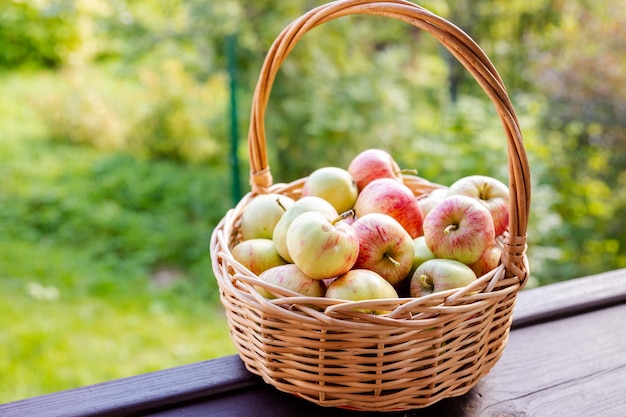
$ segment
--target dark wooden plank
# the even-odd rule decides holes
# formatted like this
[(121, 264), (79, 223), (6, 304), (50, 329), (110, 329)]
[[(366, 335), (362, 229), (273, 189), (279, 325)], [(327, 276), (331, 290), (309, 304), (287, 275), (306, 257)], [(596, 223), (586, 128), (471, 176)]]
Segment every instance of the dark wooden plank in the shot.
[[(17, 416), (112, 416), (139, 415), (148, 411), (162, 409), (205, 399), (209, 400), (225, 393), (247, 387), (267, 389), (260, 380), (246, 371), (238, 357), (234, 355), (222, 358), (75, 389), (0, 405), (0, 416), (12, 417)], [(520, 292), (514, 315), (514, 337), (523, 328), (548, 321), (626, 302), (626, 269), (569, 281)]]
[(157, 409), (181, 402), (187, 402), (199, 398), (206, 398), (260, 383), (258, 379), (247, 372), (238, 356), (232, 355), (222, 358), (178, 367), (64, 391), (0, 405), (0, 417), (58, 417), (88, 416), (95, 417), (141, 415), (151, 410)]
[(472, 403), (476, 402), (475, 393), (452, 399), (445, 399), (427, 408), (413, 410), (393, 412), (371, 412), (355, 411), (330, 407), (322, 407), (291, 395), (280, 392), (270, 386), (262, 384), (236, 392), (231, 395), (226, 394), (190, 404), (182, 405), (174, 409), (160, 411), (149, 415), (151, 417), (247, 417), (256, 415), (261, 416), (284, 417), (308, 417), (313, 416), (336, 417), (420, 417), (467, 416), (467, 409), (472, 409)]
[[(525, 327), (513, 332), (503, 356), (490, 373), (468, 395), (442, 401), (428, 408), (395, 413), (385, 413), (385, 416), (426, 417), (439, 416), (477, 417), (518, 416), (552, 417), (557, 416), (580, 417), (598, 416), (607, 417), (623, 417), (626, 386), (626, 326), (621, 325), (626, 313), (626, 304), (616, 306), (559, 320)], [(323, 408), (277, 391), (270, 387), (258, 385), (233, 393), (224, 393), (220, 396), (152, 414), (151, 417), (198, 417), (203, 416), (222, 417), (260, 415), (283, 417), (322, 415), (326, 417), (379, 417), (380, 413), (363, 413), (331, 408)]]
[(600, 308), (608, 307), (626, 302), (626, 268), (556, 283), (549, 285), (521, 291), (518, 295), (518, 299), (513, 316), (513, 329), (517, 328), (582, 313)]

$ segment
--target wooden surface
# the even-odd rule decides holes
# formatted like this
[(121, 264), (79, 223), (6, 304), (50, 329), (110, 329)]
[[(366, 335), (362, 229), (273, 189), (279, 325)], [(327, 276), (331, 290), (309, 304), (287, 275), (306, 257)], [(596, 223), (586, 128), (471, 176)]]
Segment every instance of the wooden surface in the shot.
[[(385, 416), (569, 416), (583, 416), (622, 417), (626, 414), (626, 269), (623, 269), (520, 292), (515, 311), (513, 330), (503, 356), (489, 374), (467, 394), (461, 397), (444, 400), (428, 408), (396, 413), (385, 413)], [(367, 413), (320, 407), (290, 395), (281, 393), (247, 372), (236, 355), (212, 360), (0, 405), (0, 417), (25, 416), (159, 416), (163, 417), (220, 416), (353, 416), (380, 416), (382, 413)]]

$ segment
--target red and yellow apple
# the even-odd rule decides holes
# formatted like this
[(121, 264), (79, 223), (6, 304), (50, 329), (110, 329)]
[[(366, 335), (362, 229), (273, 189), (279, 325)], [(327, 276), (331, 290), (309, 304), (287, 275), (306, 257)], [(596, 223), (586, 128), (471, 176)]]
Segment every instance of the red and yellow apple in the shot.
[(351, 161), (347, 170), (355, 180), (359, 192), (368, 184), (375, 179), (382, 178), (390, 178), (401, 183), (403, 182), (401, 169), (391, 155), (383, 149), (372, 148), (363, 151), (356, 155)]
[(426, 216), (423, 223), (425, 240), (428, 247), (437, 258), (453, 259), (466, 264), (476, 263), (482, 254), (494, 241), (495, 236), (493, 220), (489, 210), (480, 202), (474, 198), (462, 195), (453, 195), (447, 197), (435, 206), (431, 210)]
[(481, 256), (477, 261), (473, 263), (468, 265), (475, 273), (479, 277), (480, 277), (498, 266), (500, 262), (502, 251), (495, 243), (485, 250)]
[[(324, 296), (326, 289), (323, 281), (309, 277), (294, 264), (286, 264), (268, 269), (259, 275), (259, 279), (263, 281), (301, 294), (305, 296), (320, 297)], [(270, 291), (258, 285), (254, 288), (263, 296), (270, 299), (275, 297)]]
[(353, 267), (359, 269), (368, 269), (376, 272), (392, 284), (396, 285), (408, 275), (414, 260), (414, 252), (413, 239), (397, 220), (387, 215), (380, 213), (368, 213), (357, 219), (351, 226), (356, 230), (359, 241), (359, 255)]
[(423, 234), (422, 224), (423, 222), (423, 215), (417, 200), (408, 186), (393, 179), (387, 178), (379, 178), (369, 183), (359, 194), (356, 202), (354, 208), (357, 218), (361, 217), (368, 213), (381, 213), (386, 214), (392, 217), (402, 225), (412, 238), (418, 237)]
[(460, 262), (454, 260), (437, 258), (435, 259), (427, 260), (418, 267), (411, 278), (410, 285), (410, 297), (419, 297), (447, 290), (463, 287), (468, 285), (477, 279), (476, 275), (468, 266)]
[(264, 271), (275, 266), (282, 265), (288, 263), (277, 252), (274, 243), (271, 239), (259, 238), (255, 238), (242, 241), (235, 245), (230, 252), (233, 258), (247, 268), (257, 276)]
[[(394, 287), (386, 280), (376, 272), (366, 269), (352, 269), (331, 282), (326, 290), (325, 297), (330, 298), (351, 301), (356, 301), (393, 298), (398, 298), (398, 294)], [(358, 309), (361, 311), (378, 314), (385, 313), (385, 311)]]
[(457, 194), (464, 195), (475, 198), (482, 202), (488, 209), (492, 215), (495, 231), (495, 237), (500, 236), (508, 228), (509, 216), (509, 189), (504, 183), (492, 177), (481, 175), (471, 175), (459, 179), (450, 186), (447, 193), (448, 196)]
[(307, 275), (316, 279), (325, 279), (335, 277), (349, 271), (356, 261), (359, 251), (359, 240), (355, 229), (346, 222), (342, 221), (343, 216), (334, 218), (326, 213), (311, 211), (300, 214), (292, 221), (287, 231), (286, 238), (287, 248), (294, 263)]

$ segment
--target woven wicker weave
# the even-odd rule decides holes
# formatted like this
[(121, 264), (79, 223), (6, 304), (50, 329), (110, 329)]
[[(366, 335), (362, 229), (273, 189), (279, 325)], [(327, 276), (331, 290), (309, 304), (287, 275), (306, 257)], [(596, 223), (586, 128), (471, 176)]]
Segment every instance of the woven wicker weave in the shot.
[[(401, 0), (381, 1), (349, 0), (330, 3), (316, 8), (296, 19), (280, 33), (268, 53), (260, 74), (252, 104), (249, 144), (251, 190), (217, 225), (210, 242), (213, 266), (234, 343), (247, 368), (275, 387), (321, 405), (364, 410), (390, 411), (425, 407), (447, 397), (459, 396), (470, 390), (496, 363), (506, 345), (516, 296), (527, 280), (526, 233), (530, 196), (529, 169), (516, 116), (503, 83), (494, 67), (477, 44), (456, 26), (417, 5)], [(242, 211), (255, 196), (266, 193), (280, 193), (296, 199), (300, 197), (304, 178), (288, 183), (273, 184), (267, 160), (264, 121), (266, 107), (275, 76), (285, 58), (306, 32), (332, 19), (355, 14), (377, 15), (401, 20), (429, 32), (456, 57), (478, 82), (496, 107), (508, 141), (509, 188), (511, 192), (509, 229), (500, 240), (503, 250), (501, 264), (468, 287), (417, 298), (352, 302), (303, 296), (265, 283), (233, 259), (230, 250), (240, 240), (239, 227)], [(404, 180), (417, 196), (441, 187), (416, 176), (405, 176)], [(275, 293), (279, 297), (271, 300), (263, 298), (253, 287), (259, 285)], [(356, 306), (391, 312), (384, 315), (365, 314), (354, 310)]]

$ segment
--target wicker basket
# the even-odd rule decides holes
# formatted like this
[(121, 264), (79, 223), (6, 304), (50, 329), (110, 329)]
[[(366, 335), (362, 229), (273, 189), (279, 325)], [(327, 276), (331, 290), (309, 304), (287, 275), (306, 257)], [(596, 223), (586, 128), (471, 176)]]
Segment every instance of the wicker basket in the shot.
[[(350, 0), (330, 3), (313, 9), (288, 25), (277, 38), (266, 56), (253, 97), (249, 141), (251, 191), (220, 221), (211, 238), (211, 253), (214, 271), (228, 319), (232, 339), (247, 368), (281, 391), (291, 393), (323, 406), (382, 411), (403, 410), (425, 407), (447, 397), (459, 396), (467, 392), (490, 370), (500, 357), (507, 342), (516, 295), (527, 281), (526, 234), (530, 193), (529, 169), (516, 116), (503, 83), (492, 64), (476, 43), (457, 27), (417, 5), (401, 0), (382, 1)], [(305, 178), (289, 183), (273, 184), (267, 160), (264, 121), (265, 110), (276, 73), (287, 55), (306, 32), (330, 20), (353, 14), (377, 15), (401, 20), (429, 32), (456, 57), (478, 82), (497, 108), (508, 141), (509, 188), (511, 192), (509, 229), (500, 240), (503, 250), (500, 265), (466, 288), (415, 298), (353, 302), (303, 296), (265, 283), (232, 258), (230, 249), (240, 240), (239, 227), (242, 211), (258, 194), (277, 193), (299, 199)], [(416, 176), (404, 176), (404, 181), (417, 196), (441, 187)], [(261, 285), (280, 297), (270, 300), (263, 298), (253, 287)], [(356, 306), (391, 311), (384, 315), (365, 314), (354, 310)]]

